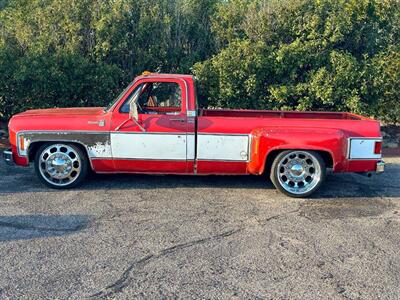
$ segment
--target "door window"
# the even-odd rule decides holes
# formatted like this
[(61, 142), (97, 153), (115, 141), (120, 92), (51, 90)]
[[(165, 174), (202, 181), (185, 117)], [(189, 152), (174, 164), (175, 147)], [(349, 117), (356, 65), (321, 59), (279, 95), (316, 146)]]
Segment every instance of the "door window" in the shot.
[(125, 113), (129, 111), (129, 105), (130, 101), (137, 101), (138, 110), (140, 114), (156, 114), (175, 115), (181, 113), (182, 101), (182, 91), (178, 83), (170, 82), (149, 82), (142, 84), (135, 89), (122, 106), (120, 111)]

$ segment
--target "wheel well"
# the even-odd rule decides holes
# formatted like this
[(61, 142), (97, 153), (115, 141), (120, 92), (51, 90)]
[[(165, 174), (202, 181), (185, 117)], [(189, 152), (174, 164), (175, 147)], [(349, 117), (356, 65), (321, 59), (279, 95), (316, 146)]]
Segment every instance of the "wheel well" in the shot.
[[(49, 143), (53, 143), (50, 141), (40, 141), (38, 142), (34, 142), (30, 144), (29, 149), (29, 155), (28, 153), (29, 162), (33, 162), (35, 159), (36, 154), (40, 147), (44, 144)], [(62, 143), (71, 144), (77, 146), (86, 156), (87, 159), (88, 157), (87, 149), (81, 144), (76, 142), (69, 142), (57, 141), (57, 142), (53, 142), (55, 143), (60, 142), (58, 143)]]
[(270, 152), (267, 156), (265, 163), (264, 174), (269, 174), (272, 166), (272, 164), (275, 159), (281, 152), (289, 150), (297, 150), (312, 151), (316, 152), (320, 154), (325, 163), (327, 168), (333, 168), (333, 159), (330, 153), (326, 151), (317, 150), (303, 149), (281, 149), (277, 150), (274, 150)]

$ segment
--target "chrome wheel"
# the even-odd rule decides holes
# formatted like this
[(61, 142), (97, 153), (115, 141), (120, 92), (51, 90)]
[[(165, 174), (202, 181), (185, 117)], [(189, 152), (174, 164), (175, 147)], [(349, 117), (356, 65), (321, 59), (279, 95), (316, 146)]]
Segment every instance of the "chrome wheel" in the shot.
[(55, 144), (49, 146), (43, 150), (40, 154), (39, 159), (39, 169), (40, 173), (45, 180), (52, 185), (60, 187), (67, 186), (71, 184), (76, 181), (80, 174), (82, 170), (82, 162), (80, 157), (77, 151), (72, 147), (68, 145), (60, 144)]
[(291, 151), (279, 160), (275, 173), (280, 185), (284, 190), (291, 194), (298, 195), (303, 195), (308, 193), (318, 186), (322, 178), (322, 173), (321, 166), (318, 159), (311, 153), (304, 151)]

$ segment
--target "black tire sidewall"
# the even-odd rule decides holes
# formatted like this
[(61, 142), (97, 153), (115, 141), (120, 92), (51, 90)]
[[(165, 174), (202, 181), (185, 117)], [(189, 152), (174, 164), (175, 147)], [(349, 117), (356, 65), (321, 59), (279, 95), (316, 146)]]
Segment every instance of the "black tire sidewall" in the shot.
[[(275, 187), (281, 192), (286, 195), (290, 197), (297, 198), (306, 198), (310, 196), (316, 192), (320, 188), (326, 177), (326, 166), (325, 162), (319, 153), (314, 151), (308, 150), (287, 150), (278, 154), (274, 160), (271, 167), (270, 178)], [(277, 169), (280, 161), (284, 157), (290, 153), (296, 151), (301, 151), (310, 154), (315, 157), (317, 161), (320, 166), (321, 172), (321, 178), (317, 185), (311, 190), (306, 193), (302, 194), (297, 194), (291, 193), (284, 189), (281, 185), (278, 178), (277, 173)]]
[[(35, 155), (34, 162), (34, 166), (35, 172), (41, 182), (50, 187), (54, 189), (68, 189), (76, 187), (82, 184), (88, 174), (89, 168), (89, 161), (87, 155), (77, 146), (73, 144), (67, 143), (60, 142), (56, 143), (46, 143), (39, 147)], [(54, 185), (47, 181), (43, 176), (40, 171), (40, 167), (39, 163), (42, 152), (47, 148), (52, 145), (57, 145), (55, 144), (60, 144), (67, 145), (74, 149), (78, 154), (80, 158), (81, 162), (81, 171), (76, 180), (70, 184), (64, 186), (60, 186)]]

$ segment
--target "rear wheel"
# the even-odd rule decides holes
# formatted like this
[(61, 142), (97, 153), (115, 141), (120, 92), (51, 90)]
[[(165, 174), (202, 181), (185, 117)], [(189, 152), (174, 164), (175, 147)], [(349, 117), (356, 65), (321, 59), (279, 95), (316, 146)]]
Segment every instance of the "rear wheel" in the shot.
[(72, 188), (78, 186), (86, 178), (88, 171), (88, 160), (85, 154), (76, 145), (70, 144), (57, 143), (55, 144), (46, 144), (41, 146), (36, 153), (35, 158), (35, 171), (39, 178), (47, 185), (53, 188), (60, 189)]
[(272, 165), (270, 177), (275, 187), (288, 196), (299, 198), (309, 196), (319, 189), (326, 176), (326, 168), (325, 163), (321, 156), (316, 151), (290, 150), (281, 153), (276, 157)]

